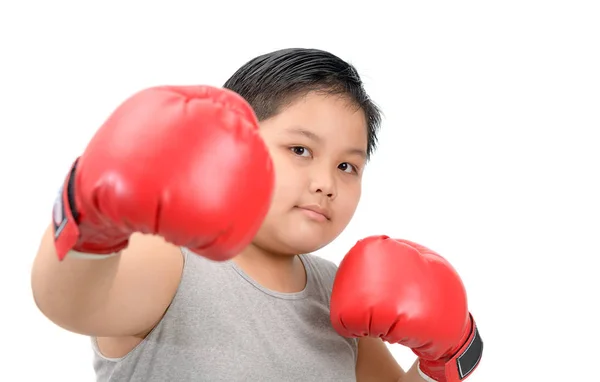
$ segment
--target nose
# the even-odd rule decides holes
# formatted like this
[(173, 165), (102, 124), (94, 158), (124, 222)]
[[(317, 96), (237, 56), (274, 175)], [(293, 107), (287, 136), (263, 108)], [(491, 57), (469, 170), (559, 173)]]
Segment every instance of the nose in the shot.
[(314, 166), (313, 170), (311, 174), (311, 180), (310, 191), (313, 193), (322, 194), (331, 200), (335, 199), (337, 190), (335, 178), (335, 169), (331, 169), (326, 166), (321, 165), (319, 166)]

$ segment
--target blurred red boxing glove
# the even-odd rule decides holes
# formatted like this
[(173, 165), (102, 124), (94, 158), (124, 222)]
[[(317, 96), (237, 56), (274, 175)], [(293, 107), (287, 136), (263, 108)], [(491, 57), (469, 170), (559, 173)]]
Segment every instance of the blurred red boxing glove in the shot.
[(239, 95), (229, 90), (207, 86), (160, 86), (143, 90), (131, 96), (116, 109), (96, 133), (67, 176), (54, 210), (55, 247), (61, 260), (69, 253), (76, 255), (85, 254), (97, 258), (120, 251), (127, 246), (130, 236), (136, 232), (159, 235), (172, 244), (184, 246), (201, 255), (214, 260), (226, 260), (236, 255), (249, 244), (258, 230), (269, 208), (274, 184), (274, 172), (268, 149), (259, 135), (257, 119), (250, 105)]
[(379, 337), (392, 344), (398, 343), (408, 347), (419, 357), (419, 370), (424, 379), (442, 382), (456, 382), (467, 378), (478, 365), (482, 355), (483, 345), (474, 321), (468, 310), (466, 294), (462, 281), (451, 265), (438, 254), (418, 244), (405, 240), (392, 239), (386, 236), (372, 236), (359, 241), (342, 260), (335, 279), (331, 299), (331, 320), (334, 328), (341, 335), (347, 337)]

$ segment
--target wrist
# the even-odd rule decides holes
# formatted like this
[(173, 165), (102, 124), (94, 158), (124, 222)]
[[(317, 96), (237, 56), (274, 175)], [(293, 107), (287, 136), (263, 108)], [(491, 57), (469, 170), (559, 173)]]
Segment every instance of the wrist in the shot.
[(472, 315), (469, 314), (470, 322), (469, 329), (466, 336), (466, 340), (457, 346), (448, 356), (434, 360), (419, 358), (418, 370), (421, 375), (426, 381), (447, 382), (455, 382), (462, 381), (472, 374), (478, 365), (481, 359), (483, 350), (483, 343)]
[(436, 380), (424, 373), (421, 368), (421, 362), (420, 358), (417, 362), (417, 369), (420, 376), (424, 381), (429, 382), (437, 382), (440, 380)]

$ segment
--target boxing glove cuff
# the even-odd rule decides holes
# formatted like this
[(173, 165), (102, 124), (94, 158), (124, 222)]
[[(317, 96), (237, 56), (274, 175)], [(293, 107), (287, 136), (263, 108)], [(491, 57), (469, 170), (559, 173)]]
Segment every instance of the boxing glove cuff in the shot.
[(59, 260), (63, 261), (68, 251), (75, 246), (79, 236), (79, 230), (77, 226), (78, 213), (75, 206), (74, 193), (74, 183), (76, 166), (79, 159), (77, 159), (72, 166), (68, 176), (61, 187), (53, 208), (53, 222), (55, 246)]
[(79, 258), (88, 257), (83, 255), (95, 256), (99, 259), (109, 257), (118, 254), (128, 243), (120, 238), (111, 241), (111, 234), (103, 235), (104, 241), (100, 243), (93, 243), (88, 240), (94, 236), (98, 236), (96, 232), (101, 231), (102, 227), (91, 227), (87, 223), (87, 229), (83, 229), (79, 226), (83, 217), (81, 212), (77, 207), (75, 192), (75, 174), (79, 158), (73, 164), (69, 173), (59, 192), (53, 208), (53, 217), (54, 239), (55, 247), (58, 257), (62, 261), (69, 254)]
[(444, 362), (419, 359), (418, 371), (426, 381), (439, 382), (457, 382), (465, 380), (478, 366), (482, 356), (483, 348), (483, 343), (474, 320), (470, 313), (471, 326), (468, 338), (451, 358)]

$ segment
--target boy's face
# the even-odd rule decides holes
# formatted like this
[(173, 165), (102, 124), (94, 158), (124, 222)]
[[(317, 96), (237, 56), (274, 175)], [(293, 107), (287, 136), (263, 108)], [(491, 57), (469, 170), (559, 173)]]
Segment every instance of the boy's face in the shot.
[(253, 244), (274, 253), (291, 255), (313, 252), (334, 240), (350, 222), (360, 199), (362, 176), (366, 162), (367, 138), (367, 124), (363, 111), (339, 96), (310, 93), (297, 100), (277, 115), (261, 123), (261, 134), (267, 145), (273, 160), (276, 177), (273, 200), (267, 216)]

